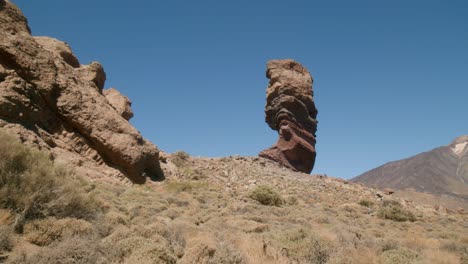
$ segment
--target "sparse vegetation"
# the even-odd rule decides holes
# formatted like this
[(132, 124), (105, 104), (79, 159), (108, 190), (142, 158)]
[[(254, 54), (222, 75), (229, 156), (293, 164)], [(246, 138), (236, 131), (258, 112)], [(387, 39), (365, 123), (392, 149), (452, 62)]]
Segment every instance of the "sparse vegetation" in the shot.
[(168, 190), (178, 193), (183, 192), (191, 192), (198, 189), (206, 187), (206, 184), (196, 181), (170, 181), (167, 186)]
[(275, 191), (272, 187), (265, 185), (261, 185), (257, 186), (252, 190), (249, 197), (261, 203), (262, 205), (279, 206), (283, 203), (283, 199), (279, 193)]
[(359, 201), (358, 204), (365, 207), (370, 207), (374, 206), (374, 202), (373, 202), (369, 200), (363, 199)]
[(185, 165), (188, 161), (190, 157), (190, 156), (187, 152), (183, 151), (177, 151), (173, 153), (171, 157), (171, 161), (178, 167), (181, 167)]
[[(49, 263), (218, 263), (235, 264), (254, 263), (329, 263), (333, 264), (382, 263), (467, 263), (466, 214), (438, 214), (432, 208), (424, 209), (396, 201), (372, 202), (376, 191), (362, 186), (346, 184), (334, 179), (305, 176), (252, 162), (247, 158), (230, 158), (228, 162), (215, 159), (190, 159), (164, 182), (130, 186), (114, 185), (98, 182), (91, 184), (52, 164), (45, 155), (44, 162), (52, 173), (33, 174), (30, 170), (45, 166), (32, 162), (21, 163), (17, 166), (6, 166), (5, 159), (0, 160), (2, 174), (9, 168), (27, 168), (20, 171), (45, 177), (15, 186), (17, 192), (35, 195), (37, 185), (47, 198), (41, 200), (38, 212), (25, 218), (23, 233), (14, 233), (13, 227), (29, 200), (13, 192), (8, 202), (4, 195), (6, 186), (1, 185), (0, 234), (0, 260), (10, 263), (42, 264)], [(206, 176), (195, 180), (182, 173), (186, 167)], [(46, 185), (40, 182), (47, 179), (52, 184)], [(7, 157), (5, 153), (2, 145), (0, 155)], [(415, 221), (414, 214), (425, 221)], [(91, 209), (83, 208), (89, 201)], [(77, 208), (72, 214), (67, 208)], [(398, 223), (386, 219), (406, 222)], [(17, 177), (25, 177), (23, 172)]]
[(26, 240), (34, 244), (41, 246), (48, 245), (58, 240), (62, 240), (68, 238), (78, 236), (90, 236), (93, 232), (92, 228), (92, 224), (84, 220), (71, 218), (62, 219), (48, 218), (46, 219), (33, 221), (26, 224), (24, 230)]
[(0, 131), (0, 208), (9, 209), (18, 214), (18, 220), (15, 227), (17, 232), (22, 232), (22, 228), (25, 223), (30, 220), (53, 216), (59, 218), (71, 217), (87, 219), (92, 219), (100, 209), (99, 203), (92, 194), (86, 193), (84, 185), (88, 184), (83, 181), (79, 181), (72, 171), (53, 164), (45, 153), (29, 148), (20, 143), (16, 138), (5, 134)]
[(8, 226), (0, 226), (0, 253), (11, 250), (13, 246), (11, 236), (12, 238), (12, 228)]
[(404, 264), (411, 263), (418, 257), (417, 253), (409, 249), (403, 248), (398, 248), (389, 250), (383, 252), (382, 257), (382, 262), (385, 264)]
[(106, 263), (104, 262), (98, 262), (103, 260), (103, 256), (99, 249), (99, 244), (94, 240), (87, 238), (73, 237), (65, 241), (51, 245), (52, 246), (42, 248), (38, 251), (31, 254), (24, 252), (12, 256), (9, 263), (16, 264), (78, 264), (101, 263)]
[(213, 256), (213, 257), (208, 260), (208, 264), (242, 264), (246, 263), (245, 259), (244, 258), (240, 252), (225, 243), (222, 243), (216, 250)]
[(316, 235), (301, 228), (300, 229), (283, 232), (276, 236), (277, 246), (282, 250), (282, 254), (298, 263), (311, 263), (322, 264), (327, 263), (330, 257), (332, 247), (330, 242), (320, 238)]
[(404, 209), (402, 205), (397, 201), (390, 200), (386, 200), (379, 209), (377, 213), (378, 213), (378, 216), (384, 219), (387, 219), (399, 222), (412, 221), (412, 222), (416, 220), (416, 218), (414, 214), (410, 211), (406, 209)]

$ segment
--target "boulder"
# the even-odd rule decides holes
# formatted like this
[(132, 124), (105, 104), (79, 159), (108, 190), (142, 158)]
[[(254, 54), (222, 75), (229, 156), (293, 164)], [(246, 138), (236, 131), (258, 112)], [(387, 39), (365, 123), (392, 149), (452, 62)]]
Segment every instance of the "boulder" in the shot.
[(278, 131), (279, 138), (275, 145), (261, 152), (259, 156), (275, 161), (293, 170), (308, 173), (312, 171), (315, 162), (316, 152), (315, 147), (316, 141), (317, 119), (316, 121), (317, 111), (313, 98), (313, 92), (312, 87), (313, 79), (309, 72), (300, 64), (293, 60), (288, 59), (284, 60), (272, 60), (267, 63), (267, 70), (266, 74), (270, 81), (267, 89), (265, 113), (265, 119), (267, 124), (274, 130)]
[(9, 1), (0, 0), (0, 128), (17, 135), (25, 143), (50, 152), (52, 158), (62, 162), (71, 163), (92, 177), (130, 181), (136, 183), (143, 183), (147, 177), (163, 177), (158, 161), (159, 151), (157, 147), (145, 139), (128, 121), (132, 114), (129, 100), (114, 89), (106, 92), (107, 97), (102, 92), (105, 82), (105, 73), (103, 67), (95, 61), (89, 65), (81, 65), (69, 46), (64, 42), (48, 37), (33, 37), (26, 19), (19, 9)]

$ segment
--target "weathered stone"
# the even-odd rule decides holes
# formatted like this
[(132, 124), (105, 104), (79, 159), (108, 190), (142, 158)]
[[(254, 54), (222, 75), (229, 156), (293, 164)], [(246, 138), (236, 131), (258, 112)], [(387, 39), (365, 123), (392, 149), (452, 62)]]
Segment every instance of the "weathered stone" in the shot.
[(131, 117), (130, 101), (117, 92), (108, 92), (119, 95), (117, 101), (105, 97), (102, 92), (105, 80), (105, 72), (99, 63), (94, 62), (89, 65), (81, 65), (67, 44), (58, 40), (46, 37), (32, 37), (26, 19), (18, 8), (8, 1), (0, 0), (0, 127), (19, 136), (23, 142), (48, 151), (57, 160), (74, 164), (92, 177), (113, 178), (108, 176), (125, 176), (133, 182), (143, 183), (147, 176), (162, 176), (158, 160), (159, 150), (151, 143), (145, 140), (137, 130), (126, 121)]
[(315, 134), (317, 127), (317, 110), (314, 103), (313, 98), (312, 84), (313, 80), (309, 72), (300, 64), (292, 60), (273, 60), (268, 62), (266, 75), (270, 80), (267, 90), (265, 113), (265, 120), (272, 129), (277, 130), (279, 134), (279, 138), (276, 144), (260, 153), (259, 156), (273, 160), (291, 169), (308, 173), (312, 171), (315, 161), (316, 154), (315, 145), (316, 141)]
[(111, 89), (104, 90), (103, 93), (111, 105), (121, 116), (127, 120), (130, 120), (133, 116), (134, 115), (131, 108), (131, 102), (127, 97), (123, 95), (117, 90), (113, 88), (109, 88)]

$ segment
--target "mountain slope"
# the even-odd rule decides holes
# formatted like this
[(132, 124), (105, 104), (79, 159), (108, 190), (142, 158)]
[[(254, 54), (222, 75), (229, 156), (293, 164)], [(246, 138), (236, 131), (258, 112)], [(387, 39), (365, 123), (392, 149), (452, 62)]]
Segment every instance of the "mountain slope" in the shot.
[(445, 195), (468, 200), (468, 136), (463, 136), (454, 140), (451, 144), (401, 160), (390, 162), (360, 175), (351, 181), (381, 188), (392, 188), (400, 190), (414, 190), (439, 195)]

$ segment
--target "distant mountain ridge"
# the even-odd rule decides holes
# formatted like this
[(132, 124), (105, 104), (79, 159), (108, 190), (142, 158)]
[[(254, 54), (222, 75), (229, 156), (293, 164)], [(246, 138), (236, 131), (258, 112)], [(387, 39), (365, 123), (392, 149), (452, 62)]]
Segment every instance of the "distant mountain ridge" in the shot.
[(369, 186), (374, 186), (378, 188), (393, 188), (399, 190), (412, 190), (429, 193), (437, 195), (444, 195), (462, 199), (468, 201), (468, 134), (457, 138), (448, 145), (444, 146), (404, 159), (387, 163), (381, 166), (364, 173), (352, 179), (351, 181), (362, 183)]

